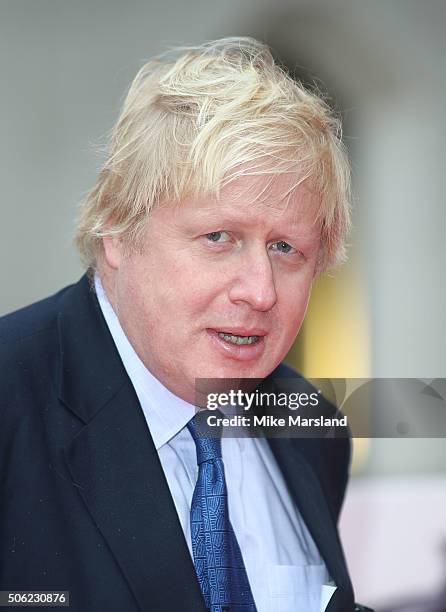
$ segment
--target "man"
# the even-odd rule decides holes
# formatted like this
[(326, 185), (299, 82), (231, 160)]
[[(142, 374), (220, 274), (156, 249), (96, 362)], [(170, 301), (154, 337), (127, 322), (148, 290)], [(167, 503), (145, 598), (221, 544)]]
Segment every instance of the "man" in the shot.
[(260, 378), (280, 386), (280, 378), (297, 375), (281, 364), (301, 325), (315, 275), (341, 260), (349, 216), (349, 169), (339, 137), (339, 125), (323, 101), (294, 82), (274, 62), (266, 46), (251, 39), (226, 39), (159, 57), (145, 65), (134, 80), (111, 138), (109, 154), (95, 186), (82, 206), (75, 238), (88, 273), (75, 285), (1, 320), (2, 415), (1, 448), (2, 490), (0, 588), (9, 591), (70, 591), (70, 607), (77, 611), (269, 611), (354, 611), (353, 596), (336, 526), (345, 491), (350, 452), (349, 440), (228, 438), (199, 440), (195, 420), (196, 378)]

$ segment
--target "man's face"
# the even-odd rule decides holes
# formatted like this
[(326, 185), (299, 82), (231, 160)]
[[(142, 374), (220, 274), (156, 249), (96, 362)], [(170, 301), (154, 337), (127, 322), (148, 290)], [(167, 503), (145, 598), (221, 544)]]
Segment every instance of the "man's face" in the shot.
[(195, 378), (264, 378), (282, 361), (300, 328), (308, 302), (320, 244), (320, 225), (314, 222), (318, 202), (316, 197), (301, 184), (290, 196), (286, 195), (296, 178), (290, 174), (272, 178), (264, 175), (240, 177), (221, 190), (220, 200), (203, 197), (189, 197), (180, 204), (159, 207), (150, 213), (141, 251), (126, 254), (118, 238), (104, 238), (106, 269), (103, 280), (107, 294), (129, 340), (148, 369), (171, 391), (190, 402), (194, 401)]

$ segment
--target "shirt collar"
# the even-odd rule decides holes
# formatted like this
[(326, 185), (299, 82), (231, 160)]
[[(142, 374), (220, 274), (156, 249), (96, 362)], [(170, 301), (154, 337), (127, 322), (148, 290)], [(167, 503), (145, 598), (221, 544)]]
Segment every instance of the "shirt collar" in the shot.
[(179, 432), (196, 413), (196, 407), (180, 398), (167, 389), (146, 367), (139, 357), (125, 334), (104, 290), (99, 276), (96, 272), (94, 279), (96, 294), (104, 317), (126, 371), (132, 383), (140, 403), (156, 448), (158, 450)]

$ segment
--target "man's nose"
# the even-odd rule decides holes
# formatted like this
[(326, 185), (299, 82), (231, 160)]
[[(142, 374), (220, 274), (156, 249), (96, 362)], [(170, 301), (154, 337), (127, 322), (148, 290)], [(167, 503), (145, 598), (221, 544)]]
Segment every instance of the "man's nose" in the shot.
[(270, 259), (266, 250), (259, 249), (252, 253), (245, 253), (245, 256), (240, 258), (234, 278), (229, 293), (230, 300), (234, 303), (244, 303), (249, 304), (251, 308), (261, 311), (268, 311), (277, 303), (277, 298), (274, 274)]

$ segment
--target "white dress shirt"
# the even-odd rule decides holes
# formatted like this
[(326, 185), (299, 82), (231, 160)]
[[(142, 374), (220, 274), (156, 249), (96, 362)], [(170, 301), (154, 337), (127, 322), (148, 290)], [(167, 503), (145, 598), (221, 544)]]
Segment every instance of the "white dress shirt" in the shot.
[[(281, 472), (265, 439), (222, 437), (222, 455), (227, 483), (229, 516), (240, 547), (258, 612), (319, 612), (324, 609), (335, 587), (326, 587), (329, 577), (324, 563), (317, 548), (288, 492)], [(129, 342), (105, 294), (98, 275), (95, 275), (95, 287), (101, 309), (125, 368), (137, 394), (162, 465), (190, 552), (193, 558), (190, 528), (190, 508), (198, 473), (195, 444), (186, 426), (187, 422), (196, 414), (196, 408), (170, 392), (144, 365)]]

